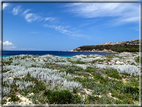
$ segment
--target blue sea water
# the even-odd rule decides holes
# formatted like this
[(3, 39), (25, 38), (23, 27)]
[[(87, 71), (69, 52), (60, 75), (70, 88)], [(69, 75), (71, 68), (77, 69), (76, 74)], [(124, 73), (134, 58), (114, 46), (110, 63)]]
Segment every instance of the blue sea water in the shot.
[(3, 57), (9, 57), (13, 55), (11, 55), (3, 55)]
[(77, 55), (88, 55), (92, 54), (105, 55), (114, 54), (118, 54), (116, 53), (112, 53), (98, 52), (69, 52), (55, 51), (3, 51), (3, 57), (7, 57), (15, 55), (25, 54), (30, 55), (39, 55), (39, 56), (48, 54), (62, 57), (71, 57)]

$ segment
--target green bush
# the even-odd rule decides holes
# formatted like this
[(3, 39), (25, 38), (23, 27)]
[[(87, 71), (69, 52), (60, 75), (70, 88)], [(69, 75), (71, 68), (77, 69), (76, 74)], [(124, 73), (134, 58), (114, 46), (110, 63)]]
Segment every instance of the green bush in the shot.
[(73, 88), (73, 93), (77, 93), (77, 88)]
[(35, 81), (36, 84), (38, 81), (36, 78), (31, 77), (31, 75), (28, 71), (28, 74), (22, 79), (25, 81)]
[(14, 61), (9, 60), (11, 61), (3, 62), (3, 65), (9, 65)]
[(68, 104), (77, 103), (81, 102), (81, 97), (77, 96), (79, 95), (73, 95), (72, 92), (71, 94), (69, 90), (55, 91), (49, 90), (45, 90), (44, 95), (47, 96), (49, 102), (47, 103), (52, 104)]
[(75, 69), (73, 68), (67, 68), (66, 73), (74, 73), (75, 71)]
[(6, 100), (4, 98), (2, 104), (5, 104), (6, 102)]
[(85, 62), (84, 62), (79, 59), (77, 61), (73, 61), (69, 60), (69, 62), (71, 62), (73, 64), (85, 64)]
[(128, 86), (123, 86), (125, 87), (121, 88), (121, 92), (126, 93), (139, 93), (139, 88), (135, 87), (133, 87), (126, 85)]
[(133, 100), (130, 98), (126, 98), (125, 99), (124, 98), (122, 102), (124, 103), (122, 104), (134, 104)]
[(82, 101), (80, 96), (78, 95), (73, 95), (72, 100), (72, 104), (83, 104), (83, 101)]
[(99, 99), (99, 97), (97, 95), (96, 97), (91, 95), (88, 95), (86, 99), (86, 102), (89, 102), (89, 104), (95, 104), (95, 101)]
[(65, 70), (62, 70), (67, 72), (65, 73), (75, 73), (75, 71), (80, 71), (84, 70), (80, 67), (72, 66), (67, 67)]
[(3, 72), (4, 73), (8, 71), (9, 70), (2, 70)]
[(40, 101), (43, 105), (44, 104), (46, 103), (45, 100), (46, 99), (39, 99), (39, 103)]
[(130, 94), (129, 98), (131, 95), (132, 99), (137, 100), (139, 99), (139, 88), (136, 87), (126, 86), (123, 88), (124, 89), (120, 91), (127, 94)]
[(44, 94), (48, 96), (47, 97), (49, 101), (50, 104), (54, 104), (52, 103), (59, 104), (70, 104), (72, 100), (73, 95), (69, 92), (70, 91), (65, 90), (58, 92), (60, 91), (55, 91), (47, 90), (47, 92), (46, 90)]
[(122, 74), (122, 77), (126, 77), (131, 75), (125, 72), (120, 74)]
[(46, 88), (45, 84), (41, 81), (36, 81), (35, 84), (34, 88), (32, 90), (33, 93), (39, 93), (39, 91), (42, 91), (46, 89)]
[(94, 79), (96, 79), (100, 81), (102, 83), (108, 82), (106, 80), (103, 76), (100, 75), (102, 74), (97, 73), (93, 73)]
[(85, 62), (78, 60), (75, 62), (78, 64), (85, 64)]
[[(74, 69), (75, 67), (75, 71), (82, 71), (84, 69), (80, 67), (76, 67), (75, 65)], [(73, 67), (73, 66), (72, 65), (72, 67)]]
[(88, 67), (84, 70), (87, 72), (94, 72), (96, 70), (92, 67)]
[[(129, 80), (131, 84), (132, 83), (134, 86), (139, 86), (139, 77), (137, 79), (133, 77), (131, 77)], [(138, 80), (137, 80), (138, 79)]]
[(116, 91), (120, 91), (123, 90), (124, 86), (125, 87), (122, 81), (118, 81), (114, 84), (116, 85), (111, 85), (113, 86), (109, 87), (111, 91), (112, 92)]
[(10, 98), (9, 101), (15, 101), (13, 102), (20, 100), (19, 97), (14, 94), (9, 95)]
[(105, 57), (110, 59), (116, 56), (113, 54), (109, 54), (111, 55), (105, 55)]
[[(100, 64), (104, 62), (104, 59), (99, 59), (97, 60), (93, 60), (92, 63), (99, 63)], [(108, 58), (107, 60), (109, 60)]]
[(142, 57), (138, 57), (140, 56), (136, 57), (135, 59), (135, 62), (139, 63), (140, 62), (140, 58), (141, 58), (141, 62), (142, 61)]
[(106, 69), (105, 72), (109, 77), (117, 78), (118, 79), (122, 79), (122, 77), (121, 77), (116, 69)]
[(75, 81), (79, 81), (78, 82), (82, 83), (82, 86), (85, 88), (93, 89), (91, 88), (95, 87), (96, 84), (94, 80), (87, 77), (88, 78), (84, 77), (86, 78), (77, 78), (76, 76)]
[(101, 84), (95, 84), (97, 85), (93, 86), (93, 90), (92, 94), (98, 95), (107, 94), (108, 90), (109, 89), (105, 86), (107, 85)]

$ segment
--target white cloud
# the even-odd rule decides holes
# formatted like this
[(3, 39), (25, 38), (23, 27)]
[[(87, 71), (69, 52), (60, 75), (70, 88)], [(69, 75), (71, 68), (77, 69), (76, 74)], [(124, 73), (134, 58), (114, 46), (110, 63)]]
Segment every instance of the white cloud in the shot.
[[(6, 41), (4, 42), (3, 43), (3, 49), (5, 50), (6, 49), (7, 50), (16, 48), (16, 46), (14, 46), (12, 42)], [(0, 40), (0, 46), (1, 46), (1, 42), (2, 43)], [(1, 48), (1, 47), (0, 47), (0, 48)]]
[(60, 32), (61, 33), (71, 36), (81, 37), (84, 36), (84, 37), (86, 36), (81, 34), (77, 34), (75, 33), (77, 32), (66, 29), (70, 26), (55, 25), (49, 25), (45, 24), (44, 27), (47, 27), (52, 28)]
[(34, 13), (27, 13), (32, 10), (31, 9), (26, 9), (23, 13), (22, 15), (24, 15), (26, 21), (29, 22), (33, 22), (37, 20), (40, 21), (44, 20), (43, 19), (42, 17)]
[[(42, 17), (37, 14), (33, 13), (27, 13), (32, 9), (28, 9), (24, 11), (23, 14), (25, 18), (26, 21), (28, 22), (41, 21), (46, 19)], [(51, 19), (50, 18), (50, 20), (51, 20)]]
[(43, 17), (35, 13), (30, 12), (30, 13), (28, 12), (32, 10), (30, 9), (25, 9), (23, 12), (21, 6), (15, 6), (17, 7), (13, 8), (13, 12), (12, 10), (13, 15), (19, 15), (17, 14), (21, 11), (22, 14), (20, 15), (24, 16), (26, 21), (28, 22), (41, 21), (48, 21), (56, 23), (58, 21), (56, 20), (55, 22), (55, 18), (51, 17)]
[(67, 34), (72, 33), (68, 30), (66, 30), (64, 26), (58, 25), (48, 25), (46, 24), (43, 26), (53, 28), (56, 30), (57, 30), (62, 33), (69, 33)]
[(52, 21), (56, 19), (51, 17), (47, 17), (43, 19), (45, 20), (43, 21)]
[(30, 11), (32, 9), (26, 9), (23, 13), (23, 15)]
[[(24, 16), (25, 14), (25, 18), (27, 22), (33, 22), (37, 20), (38, 21), (43, 21), (41, 20), (53, 22), (53, 20), (55, 24), (55, 18), (51, 17), (44, 17), (37, 15), (39, 14), (32, 13), (27, 13), (32, 10), (30, 9), (26, 9), (23, 13)], [(57, 22), (57, 21), (56, 20), (56, 22)]]
[(125, 18), (120, 21), (124, 22), (134, 22), (139, 20), (139, 17), (131, 17), (129, 18)]
[(46, 21), (50, 21), (50, 22), (56, 19), (52, 17), (44, 17), (37, 15), (39, 14), (31, 13), (28, 12), (32, 10), (31, 9), (27, 9), (21, 14), (24, 15), (25, 18), (27, 22), (41, 21), (43, 20)]
[(117, 19), (117, 23), (121, 23), (124, 22), (122, 23), (134, 22), (138, 22), (139, 20), (139, 4), (137, 3), (138, 4), (130, 3), (72, 3), (74, 4), (66, 5), (66, 7), (70, 8), (66, 11), (68, 11), (75, 14), (77, 16), (85, 18), (89, 18), (104, 17), (110, 17), (114, 18), (115, 22)]
[[(14, 46), (12, 42), (6, 41), (4, 42), (3, 43), (3, 49), (6, 50), (4, 49), (8, 50), (16, 48), (16, 46)], [(2, 42), (0, 40), (0, 46)]]
[(10, 4), (8, 3), (3, 3), (3, 10)]
[(11, 42), (7, 41), (2, 43), (4, 44), (2, 45), (7, 45), (8, 46), (9, 45), (13, 45)]
[(25, 18), (27, 22), (31, 22), (35, 21), (40, 18), (40, 17), (33, 13), (27, 13), (26, 15), (25, 13)]
[[(52, 28), (64, 34), (72, 36), (84, 36), (81, 34), (75, 34), (75, 31), (73, 31), (66, 29), (70, 26), (67, 26), (59, 25), (59, 23), (58, 19), (57, 19), (53, 17), (45, 17), (41, 16), (38, 14), (30, 12), (30, 13), (28, 12), (32, 10), (30, 9), (26, 9), (22, 12), (22, 16), (24, 16), (24, 17), (27, 22), (42, 21), (46, 22), (46, 21), (50, 22), (50, 25), (46, 26)], [(13, 14), (16, 15), (18, 14), (20, 8), (22, 10), (20, 6), (15, 7), (17, 8), (13, 8)], [(36, 32), (30, 32), (33, 33), (38, 33)]]
[(13, 15), (18, 15), (18, 14), (20, 10), (21, 6), (18, 6), (12, 9), (14, 10), (12, 11)]

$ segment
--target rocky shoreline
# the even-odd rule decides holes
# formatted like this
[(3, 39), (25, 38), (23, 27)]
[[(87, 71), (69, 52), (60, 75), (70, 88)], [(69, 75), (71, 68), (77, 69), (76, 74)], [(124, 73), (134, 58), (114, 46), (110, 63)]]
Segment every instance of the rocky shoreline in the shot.
[(105, 49), (103, 50), (94, 50), (96, 49), (90, 50), (80, 50), (80, 48), (78, 48), (76, 49), (71, 50), (68, 52), (100, 52), (113, 53), (120, 53), (115, 51)]

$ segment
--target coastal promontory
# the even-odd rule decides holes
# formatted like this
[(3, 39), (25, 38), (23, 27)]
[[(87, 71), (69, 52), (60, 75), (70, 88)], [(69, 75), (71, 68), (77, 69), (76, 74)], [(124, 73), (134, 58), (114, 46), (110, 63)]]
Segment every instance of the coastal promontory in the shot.
[(69, 51), (74, 52), (113, 52), (111, 53), (120, 52), (139, 52), (139, 47), (141, 44), (142, 39), (138, 39), (138, 40), (125, 41), (113, 43), (112, 42), (108, 42), (98, 45), (99, 44), (95, 45), (87, 45), (78, 47), (72, 50)]

